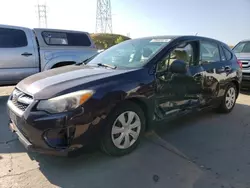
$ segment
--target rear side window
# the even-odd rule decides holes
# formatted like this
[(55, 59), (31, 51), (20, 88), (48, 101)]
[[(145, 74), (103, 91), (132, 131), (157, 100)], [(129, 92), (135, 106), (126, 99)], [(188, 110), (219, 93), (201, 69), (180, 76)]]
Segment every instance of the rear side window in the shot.
[(81, 33), (67, 33), (67, 35), (68, 41), (70, 46), (90, 46), (91, 44), (89, 37), (85, 34)]
[(66, 33), (52, 32), (43, 32), (42, 35), (44, 39), (46, 44), (51, 45), (68, 45), (68, 43)]
[(27, 39), (26, 35), (24, 31), (18, 29), (0, 28), (0, 48), (9, 48), (24, 47), (28, 45)]
[(206, 63), (204, 64), (209, 63), (216, 62), (220, 61), (220, 57), (219, 48), (217, 44), (213, 42), (207, 41), (201, 41), (200, 44), (200, 62), (202, 63)]
[(220, 56), (221, 54), (221, 59), (222, 61), (226, 61), (227, 59), (225, 53), (225, 49), (224, 51), (223, 46), (221, 46), (220, 50), (221, 48), (221, 51)]
[(49, 45), (58, 45), (75, 46), (90, 46), (91, 44), (91, 42), (89, 38), (86, 34), (82, 33), (72, 33), (54, 32), (42, 32), (42, 35), (46, 44)]
[(224, 47), (221, 48), (223, 49), (226, 59), (227, 60), (231, 60), (233, 56), (231, 52), (227, 49)]

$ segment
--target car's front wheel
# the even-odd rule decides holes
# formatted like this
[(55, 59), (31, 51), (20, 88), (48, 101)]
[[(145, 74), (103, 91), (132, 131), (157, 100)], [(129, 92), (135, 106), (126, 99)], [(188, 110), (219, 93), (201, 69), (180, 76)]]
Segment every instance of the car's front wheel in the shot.
[(120, 156), (125, 155), (131, 152), (136, 148), (140, 141), (141, 136), (145, 129), (145, 117), (143, 112), (139, 106), (132, 102), (126, 100), (126, 103), (123, 103), (114, 109), (109, 116), (108, 116), (104, 133), (101, 143), (102, 150), (108, 154), (116, 156)]
[(236, 100), (237, 96), (237, 90), (235, 84), (231, 83), (228, 87), (226, 91), (221, 104), (219, 108), (219, 110), (220, 112), (227, 113), (231, 112), (235, 105)]

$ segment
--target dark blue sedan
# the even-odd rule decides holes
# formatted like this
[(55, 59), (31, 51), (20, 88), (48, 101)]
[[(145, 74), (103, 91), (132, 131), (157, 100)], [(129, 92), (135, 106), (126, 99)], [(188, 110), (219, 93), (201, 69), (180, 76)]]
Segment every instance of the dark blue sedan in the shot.
[(92, 144), (99, 144), (103, 151), (109, 154), (118, 156), (128, 154), (137, 147), (144, 132), (153, 128), (156, 121), (169, 120), (192, 112), (196, 112), (208, 108), (213, 108), (221, 112), (228, 113), (233, 109), (240, 90), (240, 85), (242, 77), (241, 63), (227, 45), (219, 41), (207, 38), (195, 36), (162, 36), (160, 37), (150, 37), (130, 40), (123, 42), (108, 49), (79, 64), (54, 69), (31, 76), (21, 81), (10, 96), (8, 102), (8, 112), (10, 119), (10, 129), (18, 135), (20, 140), (28, 150), (43, 153), (61, 155), (66, 155), (70, 152)]

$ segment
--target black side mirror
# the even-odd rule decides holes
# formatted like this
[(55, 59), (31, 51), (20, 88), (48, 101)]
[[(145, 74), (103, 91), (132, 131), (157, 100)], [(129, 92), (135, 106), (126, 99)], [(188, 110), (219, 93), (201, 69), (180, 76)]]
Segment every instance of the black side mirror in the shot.
[(174, 73), (185, 74), (187, 71), (187, 66), (186, 62), (185, 62), (181, 60), (176, 60), (174, 61), (173, 61), (169, 68), (170, 72)]

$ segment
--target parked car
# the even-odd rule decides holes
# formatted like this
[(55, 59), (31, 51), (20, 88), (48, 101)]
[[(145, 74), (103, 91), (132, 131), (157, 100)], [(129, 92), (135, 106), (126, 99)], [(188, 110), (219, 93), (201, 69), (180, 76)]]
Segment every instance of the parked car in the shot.
[(47, 29), (32, 29), (21, 27), (4, 25), (0, 25), (0, 85), (16, 84), (23, 79), (33, 74), (58, 67), (82, 62), (83, 61), (98, 52), (92, 40), (87, 32)]
[(242, 87), (245, 87), (250, 88), (250, 40), (242, 40), (244, 41), (240, 41), (233, 49), (233, 50), (237, 57), (242, 63), (242, 70), (243, 74), (242, 81)]
[[(209, 108), (213, 108), (224, 113), (228, 113), (232, 111), (239, 93), (242, 74), (241, 68), (234, 54), (226, 44), (216, 40), (195, 36), (162, 36), (135, 39), (126, 41), (112, 47), (93, 57), (81, 65), (74, 65), (51, 70), (31, 76), (19, 82), (8, 100), (8, 113), (11, 120), (10, 129), (18, 134), (20, 140), (28, 150), (51, 154), (64, 155), (90, 144), (98, 143), (104, 152), (115, 156), (128, 154), (137, 147), (144, 131), (154, 128), (154, 122), (176, 118), (189, 113)], [(211, 48), (213, 53), (203, 53), (200, 48)]]

